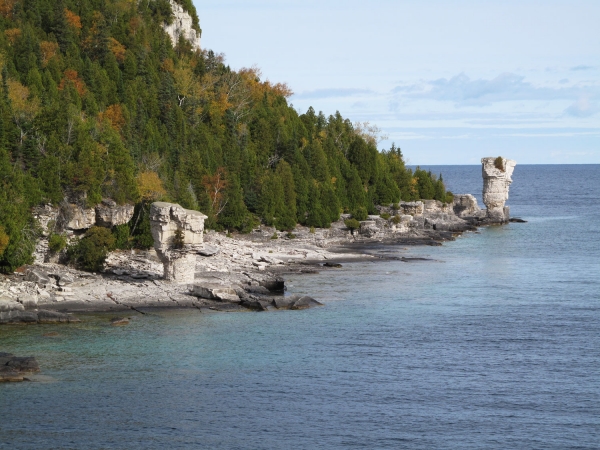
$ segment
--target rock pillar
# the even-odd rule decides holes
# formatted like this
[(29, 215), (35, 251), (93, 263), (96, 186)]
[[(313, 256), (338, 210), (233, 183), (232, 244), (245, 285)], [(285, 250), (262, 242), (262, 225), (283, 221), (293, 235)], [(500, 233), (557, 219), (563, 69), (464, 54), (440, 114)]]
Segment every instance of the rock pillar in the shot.
[(487, 222), (500, 224), (507, 223), (510, 217), (509, 212), (509, 208), (504, 206), (508, 198), (509, 187), (512, 182), (512, 174), (516, 165), (515, 161), (503, 158), (486, 157), (482, 159), (483, 191), (483, 201), (487, 208), (486, 219)]
[(180, 283), (190, 283), (194, 281), (195, 264), (197, 251), (203, 242), (204, 221), (208, 217), (197, 211), (187, 210), (176, 204), (160, 202), (156, 202), (151, 205), (150, 214), (151, 231), (154, 239), (154, 247), (164, 267), (164, 279)]

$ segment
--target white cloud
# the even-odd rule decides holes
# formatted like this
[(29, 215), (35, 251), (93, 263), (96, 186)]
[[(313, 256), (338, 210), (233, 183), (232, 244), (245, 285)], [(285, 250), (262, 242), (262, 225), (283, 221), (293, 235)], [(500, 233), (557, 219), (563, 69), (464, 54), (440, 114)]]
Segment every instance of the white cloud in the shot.
[(580, 65), (570, 68), (571, 71), (584, 71), (596, 69), (595, 68), (594, 66), (584, 65)]
[(589, 97), (582, 96), (564, 111), (565, 113), (576, 117), (588, 117), (594, 115), (598, 110), (597, 106), (591, 101)]
[(333, 98), (348, 97), (372, 93), (372, 91), (367, 89), (345, 88), (326, 88), (324, 89), (319, 89), (311, 91), (303, 92), (299, 94), (294, 95), (294, 98), (299, 99), (316, 99)]
[(475, 106), (488, 106), (498, 102), (521, 101), (531, 101), (571, 100), (582, 96), (591, 97), (600, 96), (600, 86), (592, 84), (563, 87), (538, 87), (525, 80), (524, 76), (511, 73), (503, 73), (492, 79), (471, 79), (466, 74), (462, 73), (449, 79), (445, 78), (424, 81), (419, 84), (398, 86), (392, 90), (396, 101), (400, 98), (427, 99), (443, 102), (453, 102), (456, 107)]

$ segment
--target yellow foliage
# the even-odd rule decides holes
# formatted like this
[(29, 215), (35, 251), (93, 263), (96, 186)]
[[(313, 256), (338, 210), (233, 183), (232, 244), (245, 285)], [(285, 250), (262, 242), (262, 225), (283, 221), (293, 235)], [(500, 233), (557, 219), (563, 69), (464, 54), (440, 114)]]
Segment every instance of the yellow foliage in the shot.
[(9, 243), (10, 239), (9, 237), (2, 226), (0, 226), (0, 256), (3, 254), (7, 247)]
[(15, 120), (18, 123), (25, 121), (29, 121), (33, 120), (40, 110), (40, 101), (36, 97), (30, 98), (30, 93), (28, 88), (15, 80), (9, 79), (7, 82), (10, 100)]
[(21, 35), (22, 33), (21, 29), (17, 28), (12, 28), (14, 29), (9, 29), (4, 31), (4, 33), (9, 41), (11, 45), (14, 45), (15, 43)]
[(42, 67), (46, 67), (49, 61), (55, 56), (57, 52), (59, 47), (57, 43), (48, 41), (41, 41), (40, 44), (41, 59)]
[(137, 176), (137, 183), (139, 191), (143, 201), (154, 201), (159, 199), (164, 196), (166, 192), (157, 173), (152, 171), (148, 171), (142, 172)]
[(109, 39), (108, 46), (110, 50), (114, 55), (118, 62), (122, 63), (125, 59), (125, 56), (126, 50), (125, 46), (115, 39), (111, 37)]
[(174, 73), (174, 64), (172, 59), (170, 58), (166, 58), (163, 62), (161, 66), (161, 69), (166, 72), (173, 73)]

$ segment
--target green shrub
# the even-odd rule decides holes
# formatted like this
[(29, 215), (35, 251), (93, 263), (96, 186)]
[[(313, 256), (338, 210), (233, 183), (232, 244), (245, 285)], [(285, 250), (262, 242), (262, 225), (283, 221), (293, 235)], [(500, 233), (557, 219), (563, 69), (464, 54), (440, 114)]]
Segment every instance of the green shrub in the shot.
[(184, 248), (185, 242), (185, 236), (184, 231), (179, 228), (175, 231), (173, 239), (172, 246), (175, 249), (180, 249)]
[(295, 239), (296, 237), (296, 235), (290, 232), (289, 231), (286, 235), (287, 238), (290, 239)]
[(115, 239), (115, 248), (120, 249), (127, 249), (131, 248), (132, 240), (130, 236), (130, 229), (128, 224), (123, 224), (113, 227), (112, 233)]
[(316, 231), (314, 226), (311, 226), (309, 230), (310, 233), (312, 234), (316, 233), (314, 232)]
[(400, 207), (398, 203), (393, 203), (392, 206), (392, 210), (397, 211), (401, 208)]
[(392, 222), (397, 225), (398, 224), (400, 223), (401, 219), (399, 215), (396, 215), (392, 217)]
[(274, 232), (274, 233), (271, 237), (272, 240), (278, 239), (278, 235), (277, 232)]
[(347, 228), (351, 230), (352, 233), (357, 229), (360, 227), (360, 222), (357, 220), (353, 218), (349, 219), (346, 219), (344, 223)]
[(504, 162), (504, 158), (500, 156), (498, 156), (494, 161), (494, 167), (503, 172), (505, 172)]
[(387, 220), (391, 218), (390, 214), (386, 213), (381, 213), (380, 216), (382, 219)]
[(49, 250), (53, 253), (58, 253), (65, 248), (67, 244), (67, 240), (65, 236), (60, 234), (51, 234), (49, 238), (48, 243)]
[(453, 203), (454, 199), (454, 196), (452, 192), (448, 191), (446, 192), (445, 203), (449, 204)]
[(361, 206), (359, 206), (352, 214), (352, 218), (357, 220), (358, 221), (362, 221), (367, 219), (368, 217), (368, 212), (366, 208)]
[(149, 216), (149, 212), (150, 206), (147, 204), (140, 203), (135, 206), (134, 216), (128, 225), (130, 227), (131, 243), (132, 247), (139, 249), (147, 249), (152, 248), (154, 244), (154, 240), (151, 232), (151, 228)]
[(109, 229), (101, 227), (91, 227), (82, 238), (72, 244), (67, 250), (67, 255), (68, 261), (80, 269), (90, 271), (99, 271), (103, 268), (108, 252), (114, 249), (115, 243), (115, 238)]

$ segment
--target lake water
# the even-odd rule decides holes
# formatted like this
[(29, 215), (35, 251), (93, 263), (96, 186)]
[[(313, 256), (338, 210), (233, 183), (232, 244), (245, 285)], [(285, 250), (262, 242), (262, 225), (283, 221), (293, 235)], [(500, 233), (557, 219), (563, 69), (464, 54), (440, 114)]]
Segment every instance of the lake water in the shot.
[[(482, 229), (439, 247), (392, 248), (398, 255), (426, 257), (436, 261), (405, 263), (399, 261), (345, 264), (344, 269), (288, 278), (289, 292), (309, 293), (326, 304), (323, 308), (268, 313), (204, 314), (188, 311), (136, 318), (127, 328), (108, 327), (106, 317), (89, 317), (79, 326), (0, 327), (0, 350), (37, 357), (49, 382), (0, 385), (0, 448), (137, 448), (312, 449), (320, 448), (495, 449), (596, 449), (600, 447), (600, 165), (574, 166), (516, 166), (509, 201), (512, 215), (524, 218), (528, 223)], [(481, 194), (481, 170), (479, 166), (430, 167), (436, 173), (441, 171), (448, 186), (453, 192)], [(50, 331), (59, 331), (59, 338), (42, 337)]]

